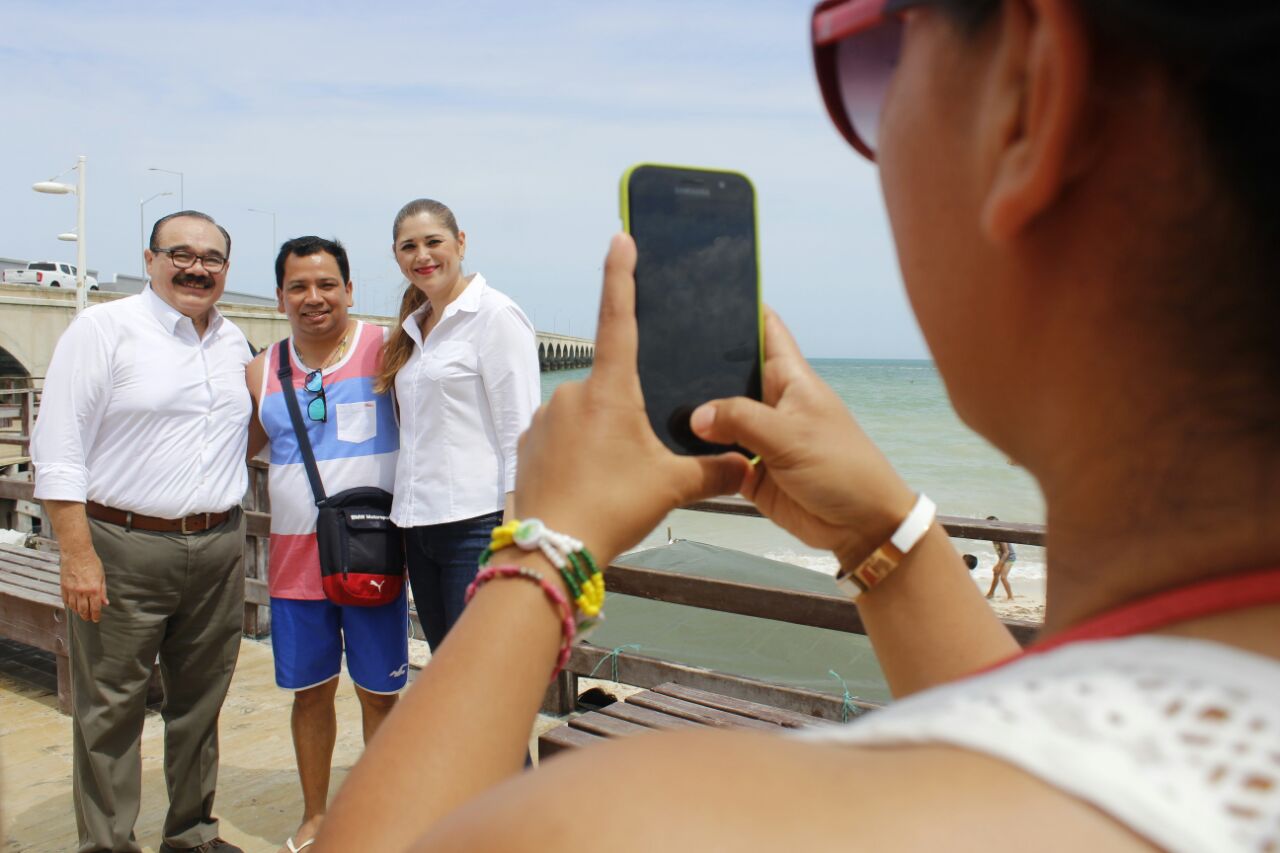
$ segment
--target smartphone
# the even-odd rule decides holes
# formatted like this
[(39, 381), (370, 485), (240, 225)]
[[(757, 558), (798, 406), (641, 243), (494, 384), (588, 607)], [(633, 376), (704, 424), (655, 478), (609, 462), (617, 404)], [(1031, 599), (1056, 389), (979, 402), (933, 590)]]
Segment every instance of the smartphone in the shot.
[(713, 399), (738, 396), (760, 399), (763, 362), (763, 339), (754, 187), (745, 175), (735, 172), (642, 163), (628, 170), (621, 179), (622, 224), (637, 244), (636, 291), (639, 376), (651, 427), (667, 447), (682, 455), (712, 454), (734, 449), (751, 456), (747, 449), (704, 442), (692, 433), (688, 420), (696, 406)]

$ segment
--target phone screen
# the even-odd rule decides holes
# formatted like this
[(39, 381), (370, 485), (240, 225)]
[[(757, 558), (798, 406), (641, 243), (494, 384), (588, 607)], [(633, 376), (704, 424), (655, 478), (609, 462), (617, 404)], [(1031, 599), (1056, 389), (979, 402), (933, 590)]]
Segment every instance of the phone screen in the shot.
[(754, 195), (750, 182), (741, 174), (643, 165), (631, 171), (627, 188), (628, 226), (637, 246), (636, 311), (639, 330), (638, 369), (647, 411), (655, 433), (673, 451), (686, 455), (716, 453), (735, 448), (707, 443), (693, 436), (688, 417), (699, 404), (713, 399), (743, 395), (761, 399), (761, 366), (757, 256)]

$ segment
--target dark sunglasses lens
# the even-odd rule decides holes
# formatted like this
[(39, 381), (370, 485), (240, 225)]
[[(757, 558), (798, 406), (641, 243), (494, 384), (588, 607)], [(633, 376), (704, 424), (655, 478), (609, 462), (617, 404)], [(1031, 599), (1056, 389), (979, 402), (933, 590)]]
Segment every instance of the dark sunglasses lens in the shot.
[(864, 144), (873, 151), (877, 150), (880, 125), (880, 114), (891, 79), (899, 59), (902, 39), (902, 21), (893, 17), (880, 25), (842, 40), (835, 45), (835, 75), (845, 113), (854, 131)]
[(313, 371), (306, 376), (304, 386), (307, 391), (313, 393), (318, 393), (323, 389), (322, 378), (322, 374), (318, 371)]
[(327, 414), (327, 409), (326, 402), (324, 397), (316, 397), (309, 402), (307, 410), (309, 418), (313, 421), (317, 421), (322, 422), (326, 420)]

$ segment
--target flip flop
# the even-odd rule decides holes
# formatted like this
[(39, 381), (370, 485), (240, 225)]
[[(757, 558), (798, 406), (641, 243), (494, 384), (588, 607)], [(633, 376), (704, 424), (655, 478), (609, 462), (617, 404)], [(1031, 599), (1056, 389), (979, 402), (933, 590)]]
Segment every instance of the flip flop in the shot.
[(291, 853), (298, 853), (307, 847), (315, 843), (316, 839), (314, 837), (304, 842), (300, 845), (295, 845), (292, 836), (286, 840), (286, 845)]

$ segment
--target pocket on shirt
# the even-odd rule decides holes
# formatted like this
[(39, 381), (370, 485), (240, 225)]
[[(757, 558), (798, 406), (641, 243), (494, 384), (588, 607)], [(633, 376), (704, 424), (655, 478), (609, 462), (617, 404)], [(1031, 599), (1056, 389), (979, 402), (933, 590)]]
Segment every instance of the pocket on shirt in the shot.
[(334, 407), (337, 425), (337, 438), (341, 441), (353, 443), (365, 442), (375, 437), (377, 432), (377, 420), (376, 401), (361, 401), (363, 402), (339, 403)]
[(434, 381), (447, 378), (473, 376), (478, 373), (477, 355), (474, 348), (470, 343), (463, 341), (445, 341), (436, 346), (425, 358), (423, 368), (427, 376)]

